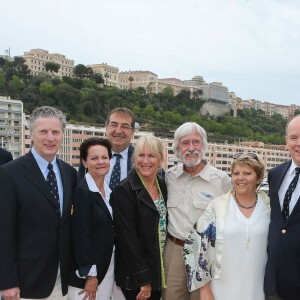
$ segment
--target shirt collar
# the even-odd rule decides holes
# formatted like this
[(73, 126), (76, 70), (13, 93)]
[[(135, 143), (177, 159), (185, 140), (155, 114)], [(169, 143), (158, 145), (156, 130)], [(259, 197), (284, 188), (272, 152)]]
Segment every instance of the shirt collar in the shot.
[(295, 174), (295, 170), (297, 167), (297, 166), (293, 160), (292, 161), (290, 167), (288, 171), (289, 176), (290, 175)]
[[(211, 177), (211, 171), (212, 171), (208, 162), (207, 161), (203, 169), (196, 175), (194, 177), (198, 176), (205, 180), (209, 182)], [(180, 177), (183, 174), (189, 175), (184, 171), (183, 167), (183, 163), (181, 163), (181, 164), (177, 166), (176, 171), (175, 169), (176, 178)]]
[[(88, 173), (87, 172), (85, 176), (88, 187), (91, 192), (99, 192), (103, 198), (104, 198), (100, 191), (99, 190), (94, 180), (90, 174)], [(104, 180), (104, 187), (106, 198), (108, 199), (110, 195), (111, 191), (111, 190)]]
[(119, 153), (112, 151), (112, 155), (116, 154), (115, 153), (123, 155), (122, 156), (122, 158), (127, 160), (128, 156), (128, 152), (129, 148), (128, 146), (127, 148), (120, 152)]
[[(39, 167), (42, 172), (43, 173), (47, 171), (48, 171), (48, 166), (49, 162), (41, 156), (35, 151), (34, 147), (32, 147), (31, 152), (35, 159)], [(50, 162), (54, 165), (56, 165), (57, 161), (56, 157)]]

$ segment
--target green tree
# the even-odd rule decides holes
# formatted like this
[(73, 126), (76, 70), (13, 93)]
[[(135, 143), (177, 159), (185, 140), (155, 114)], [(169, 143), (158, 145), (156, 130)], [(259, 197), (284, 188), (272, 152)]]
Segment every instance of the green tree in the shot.
[(104, 82), (104, 80), (102, 74), (98, 73), (94, 73), (93, 77), (92, 77), (95, 81), (97, 84), (103, 84)]
[(6, 93), (5, 77), (4, 74), (0, 74), (0, 95), (5, 95)]
[(294, 116), (299, 115), (300, 113), (300, 109), (296, 109), (294, 112)]
[(73, 72), (75, 77), (80, 78), (78, 79), (89, 78), (93, 78), (94, 74), (94, 73), (91, 67), (86, 67), (86, 66), (82, 64), (77, 64), (79, 65), (76, 65)]
[(72, 114), (75, 114), (80, 102), (81, 96), (80, 91), (64, 83), (61, 83), (55, 88), (54, 92), (55, 96), (56, 104), (59, 107), (63, 110), (68, 111)]
[(174, 91), (172, 87), (170, 86), (166, 86), (162, 91), (162, 96), (167, 98), (170, 99), (173, 97), (174, 97)]
[(54, 92), (55, 89), (54, 89), (53, 85), (45, 82), (42, 82), (39, 87), (39, 91), (41, 95), (46, 96), (52, 96)]
[(20, 97), (21, 91), (24, 87), (24, 85), (22, 81), (17, 75), (13, 75), (13, 76), (12, 80), (8, 83), (8, 94), (13, 98)]
[(54, 73), (58, 73), (58, 72), (60, 68), (60, 64), (52, 62), (46, 62), (45, 65), (45, 69), (47, 72), (51, 72), (51, 73), (54, 78)]
[(143, 110), (144, 115), (146, 119), (147, 120), (152, 119), (154, 115), (155, 111), (152, 105), (150, 104), (148, 104)]

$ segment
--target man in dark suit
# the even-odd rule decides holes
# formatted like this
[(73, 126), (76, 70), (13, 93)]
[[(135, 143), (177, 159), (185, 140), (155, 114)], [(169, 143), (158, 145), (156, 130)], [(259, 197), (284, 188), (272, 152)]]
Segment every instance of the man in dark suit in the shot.
[(265, 273), (264, 288), (268, 300), (300, 300), (300, 182), (298, 173), (300, 170), (300, 115), (296, 115), (287, 125), (286, 130), (286, 144), (292, 159), (291, 160), (276, 167), (271, 170), (268, 175), (270, 202), (271, 200), (271, 221), (269, 229), (268, 246), (268, 260)]
[[(126, 108), (116, 108), (108, 114), (105, 126), (107, 138), (110, 142), (112, 146), (112, 152), (113, 156), (110, 162), (110, 170), (105, 177), (105, 181), (109, 186), (113, 168), (116, 162), (116, 154), (121, 154), (120, 167), (121, 172), (120, 181), (127, 177), (127, 174), (131, 168), (132, 164), (132, 157), (134, 149), (130, 144), (130, 142), (134, 134), (135, 130), (135, 121), (134, 116), (131, 110)], [(81, 162), (78, 172), (78, 184), (84, 176), (85, 171), (83, 166)]]
[(5, 300), (17, 300), (21, 298), (38, 299), (64, 299), (67, 291), (70, 268), (70, 255), (71, 251), (70, 236), (70, 225), (73, 189), (76, 185), (76, 170), (66, 163), (55, 157), (61, 146), (66, 120), (62, 112), (52, 107), (44, 106), (34, 110), (30, 118), (30, 123), (29, 127), (33, 146), (28, 154), (0, 167), (0, 188), (1, 192), (0, 209), (0, 238), (1, 242), (0, 255), (0, 289)]
[(12, 154), (8, 151), (0, 147), (0, 165), (2, 165), (12, 160), (13, 160)]

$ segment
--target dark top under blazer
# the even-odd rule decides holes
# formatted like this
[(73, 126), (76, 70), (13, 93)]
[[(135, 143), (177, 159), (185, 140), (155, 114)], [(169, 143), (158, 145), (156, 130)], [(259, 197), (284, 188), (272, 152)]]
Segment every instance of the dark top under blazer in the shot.
[(0, 147), (0, 165), (2, 165), (12, 160), (13, 160), (12, 154), (8, 151)]
[(87, 266), (96, 265), (98, 281), (100, 284), (107, 272), (110, 262), (112, 254), (114, 242), (114, 230), (113, 221), (109, 211), (104, 201), (99, 192), (94, 192), (90, 191), (85, 178), (84, 178), (77, 187), (74, 194), (74, 199), (72, 221), (72, 236), (73, 250), (76, 262), (70, 281), (70, 285), (80, 288), (84, 288), (85, 282), (86, 280), (78, 277), (75, 272), (78, 268)]
[[(134, 150), (134, 147), (130, 146), (132, 145), (129, 145), (128, 150), (127, 167), (127, 172), (129, 172), (131, 168), (132, 164), (132, 158)], [(80, 163), (77, 176), (77, 179), (78, 185), (83, 178), (84, 178), (85, 172), (85, 168), (81, 160)], [(111, 165), (111, 168), (113, 168), (113, 165)]]
[[(266, 294), (272, 294), (276, 291), (281, 298), (291, 300), (300, 300), (300, 203), (299, 199), (286, 223), (284, 221), (282, 217), (280, 204), (279, 200), (278, 191), (287, 172), (291, 164), (291, 160), (272, 169), (268, 174), (269, 190), (271, 209), (271, 221), (269, 229), (268, 242), (268, 260), (265, 274), (264, 287)], [(281, 232), (284, 228), (285, 232)]]
[[(113, 208), (113, 213), (117, 240), (116, 247), (116, 262), (115, 266), (116, 282), (119, 287), (127, 289), (137, 289), (146, 284), (151, 283), (153, 290), (161, 290), (161, 265), (158, 232), (160, 215), (154, 203), (149, 194), (143, 185), (135, 169), (132, 169), (129, 173), (127, 178), (120, 183), (111, 194), (111, 201)], [(165, 182), (159, 179), (160, 188), (162, 192), (165, 203), (167, 200), (167, 191)]]
[(0, 290), (16, 287), (20, 287), (21, 298), (47, 298), (53, 290), (57, 275), (59, 263), (60, 266), (63, 295), (67, 293), (68, 282), (70, 269), (71, 237), (71, 220), (72, 192), (76, 185), (76, 170), (65, 162), (57, 160), (63, 184), (63, 211), (61, 216), (58, 203), (52, 199), (49, 187), (36, 161), (31, 152), (0, 167), (0, 189), (1, 193), (0, 210), (0, 238), (1, 242), (0, 253)]

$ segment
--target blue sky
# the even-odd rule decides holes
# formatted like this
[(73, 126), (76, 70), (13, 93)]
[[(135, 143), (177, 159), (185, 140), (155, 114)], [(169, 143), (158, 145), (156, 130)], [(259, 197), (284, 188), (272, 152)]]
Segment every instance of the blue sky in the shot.
[(11, 0), (1, 4), (0, 33), (0, 54), (10, 47), (12, 56), (19, 55), (33, 48), (41, 48), (53, 53), (62, 53), (77, 63), (90, 64), (105, 62), (123, 71), (134, 70), (149, 70), (157, 74), (159, 78), (174, 77), (181, 79), (189, 79), (197, 75), (203, 76), (207, 82), (220, 81), (238, 96), (244, 99), (253, 99), (280, 104), (300, 104), (300, 1), (294, 0), (173, 0), (88, 0), (84, 1), (74, 0), (29, 0), (23, 1)]

